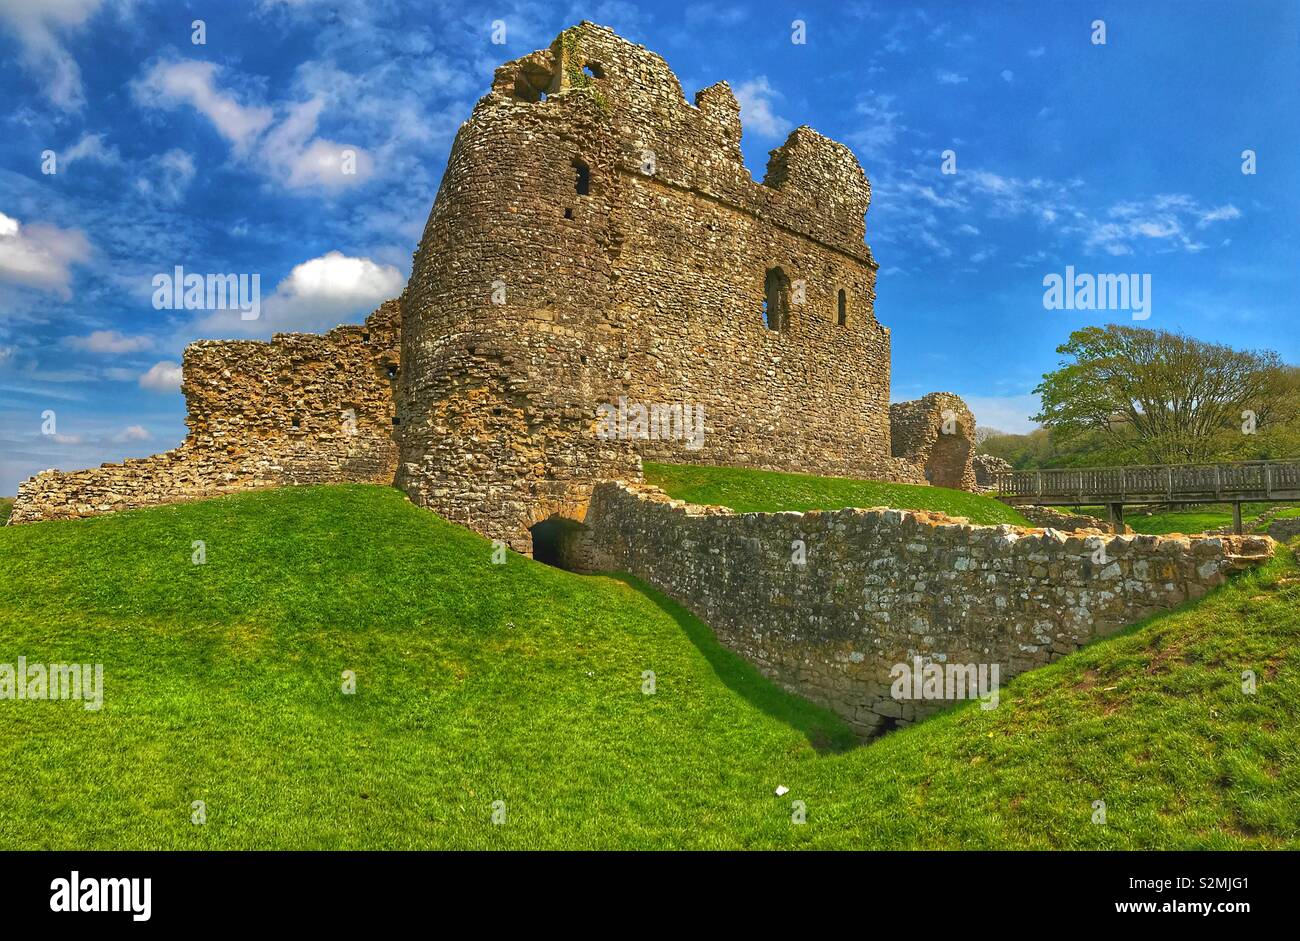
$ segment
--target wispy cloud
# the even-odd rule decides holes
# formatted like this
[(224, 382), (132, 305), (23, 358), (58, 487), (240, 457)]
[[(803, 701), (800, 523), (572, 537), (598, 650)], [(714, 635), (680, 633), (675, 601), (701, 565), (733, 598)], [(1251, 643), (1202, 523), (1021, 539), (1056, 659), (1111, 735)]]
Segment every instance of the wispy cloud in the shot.
[(743, 127), (761, 137), (767, 139), (777, 139), (788, 135), (793, 123), (777, 114), (774, 108), (774, 102), (782, 96), (771, 86), (766, 76), (761, 75), (735, 87), (734, 92), (741, 108), (740, 114)]
[[(65, 44), (65, 37), (84, 26), (105, 4), (100, 0), (0, 0), (0, 24), (15, 36), (21, 45), (23, 64), (38, 77), (41, 89), (50, 102), (63, 111), (78, 111), (85, 105), (85, 99), (80, 68)], [(117, 5), (126, 7), (131, 4), (123, 2)]]
[(230, 143), (235, 158), (250, 165), (269, 178), (294, 190), (319, 188), (334, 189), (354, 186), (370, 178), (375, 163), (370, 153), (359, 146), (340, 143), (317, 135), (317, 127), (326, 102), (322, 95), (297, 102), (282, 102), (275, 106), (243, 103), (234, 92), (219, 85), (220, 68), (213, 63), (193, 60), (163, 60), (154, 63), (132, 87), (134, 97), (142, 106), (170, 110), (187, 104), (209, 121), (218, 133)]

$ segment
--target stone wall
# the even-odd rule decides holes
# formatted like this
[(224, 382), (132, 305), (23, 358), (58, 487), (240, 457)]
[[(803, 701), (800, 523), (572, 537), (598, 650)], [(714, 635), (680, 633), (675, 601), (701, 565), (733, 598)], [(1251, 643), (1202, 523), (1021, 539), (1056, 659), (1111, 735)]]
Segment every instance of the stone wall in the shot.
[(955, 393), (930, 393), (919, 400), (896, 403), (889, 406), (893, 456), (921, 468), (925, 479), (933, 485), (964, 490), (976, 490), (976, 480), (972, 465), (974, 451), (975, 419), (965, 404)]
[[(1001, 680), (1044, 664), (1138, 620), (1194, 598), (1223, 583), (1230, 572), (1268, 559), (1274, 543), (1266, 537), (1168, 537), (1062, 533), (1005, 526), (974, 526), (936, 514), (881, 509), (799, 513), (736, 513), (720, 508), (685, 505), (648, 486), (607, 483), (594, 491), (582, 540), (569, 540), (567, 562), (591, 569), (629, 572), (668, 594), (708, 623), (722, 642), (786, 688), (835, 710), (864, 736), (920, 717), (950, 703), (891, 696), (891, 666), (918, 658), (934, 664), (998, 664)], [(802, 543), (804, 564), (794, 564)]]
[[(741, 157), (739, 104), (726, 82), (703, 89), (691, 104), (664, 59), (598, 26), (586, 22), (561, 34), (551, 47), (504, 65), (458, 135), (416, 256), (404, 303), (401, 461), (397, 481), (413, 500), (527, 553), (532, 545), (527, 527), (556, 513), (581, 518), (596, 480), (640, 478), (639, 458), (924, 482), (916, 466), (891, 455), (888, 407), (890, 334), (874, 317), (876, 264), (864, 241), (869, 182), (849, 149), (802, 126), (772, 153), (763, 183), (755, 182)], [(598, 410), (621, 399), (633, 404), (703, 407), (706, 433), (698, 450), (678, 438), (615, 440), (598, 437)]]
[(976, 486), (983, 488), (992, 488), (996, 486), (997, 478), (1000, 474), (1010, 472), (1015, 469), (1011, 463), (1002, 458), (987, 454), (975, 454), (972, 458), (972, 468), (975, 475)]
[(364, 325), (342, 326), (324, 335), (278, 334), (270, 341), (202, 341), (189, 345), (184, 352), (182, 390), (187, 402), (187, 436), (179, 448), (149, 457), (75, 472), (46, 471), (20, 484), (10, 523), (70, 518), (200, 498), (259, 487), (347, 481), (392, 483), (396, 466), (393, 390), (399, 367), (400, 304), (390, 300), (369, 316)]

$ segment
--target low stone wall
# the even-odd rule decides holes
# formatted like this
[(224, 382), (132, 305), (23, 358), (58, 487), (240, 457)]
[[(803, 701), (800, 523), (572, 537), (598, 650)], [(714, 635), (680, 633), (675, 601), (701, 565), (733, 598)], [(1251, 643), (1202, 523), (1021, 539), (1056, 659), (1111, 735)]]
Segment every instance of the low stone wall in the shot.
[(884, 509), (736, 514), (723, 508), (686, 505), (642, 484), (604, 483), (594, 490), (582, 539), (569, 541), (567, 563), (584, 570), (627, 571), (665, 592), (709, 624), (721, 642), (788, 689), (833, 709), (865, 737), (948, 706), (950, 701), (892, 695), (891, 669), (895, 664), (997, 665), (1001, 680), (1046, 663), (1151, 614), (1165, 610), (1222, 584), (1230, 572), (1268, 559), (1274, 543), (1266, 537), (1181, 537), (1077, 535), (1007, 526), (976, 526), (940, 515)]
[(262, 487), (329, 482), (393, 482), (397, 461), (393, 391), (399, 364), (400, 306), (391, 300), (370, 315), (364, 325), (342, 326), (323, 335), (278, 333), (271, 341), (201, 341), (190, 345), (184, 353), (182, 390), (186, 397), (188, 434), (180, 447), (157, 455), (80, 471), (47, 470), (21, 483), (9, 523), (72, 518), (189, 500)]

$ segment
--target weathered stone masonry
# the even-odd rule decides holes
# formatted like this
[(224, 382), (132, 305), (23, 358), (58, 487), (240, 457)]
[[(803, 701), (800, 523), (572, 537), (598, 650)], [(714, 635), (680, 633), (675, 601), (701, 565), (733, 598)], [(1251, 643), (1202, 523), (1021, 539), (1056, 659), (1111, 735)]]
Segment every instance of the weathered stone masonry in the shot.
[[(721, 641), (788, 689), (833, 709), (864, 735), (921, 717), (949, 703), (892, 699), (889, 668), (918, 656), (936, 663), (999, 665), (1001, 680), (1046, 663), (1151, 614), (1163, 611), (1222, 584), (1230, 572), (1268, 559), (1274, 543), (1266, 537), (1189, 537), (1123, 536), (973, 525), (937, 514), (881, 509), (799, 513), (739, 513), (672, 501), (655, 488), (608, 483), (595, 489), (585, 528), (573, 528), (564, 547), (569, 565), (634, 574), (682, 603), (711, 627)], [(793, 564), (796, 540), (805, 544), (806, 564)]]
[[(639, 479), (638, 457), (924, 482), (916, 465), (890, 455), (888, 331), (873, 316), (876, 264), (863, 240), (870, 185), (849, 149), (803, 126), (773, 153), (762, 185), (754, 181), (741, 159), (739, 105), (726, 82), (705, 88), (691, 105), (663, 59), (601, 27), (585, 22), (561, 34), (552, 46), (498, 68), (492, 88), (459, 132), (404, 295), (401, 461), (397, 483), (417, 502), (528, 552), (528, 525), (556, 514), (581, 519), (592, 485), (602, 479)], [(596, 408), (621, 396), (633, 402), (704, 405), (707, 431), (703, 449), (691, 452), (679, 441), (603, 441), (596, 436)]]
[(150, 457), (73, 472), (45, 471), (21, 484), (10, 523), (69, 518), (206, 497), (259, 487), (350, 481), (392, 483), (398, 452), (393, 437), (393, 393), (399, 365), (400, 304), (390, 300), (369, 316), (364, 325), (342, 326), (324, 335), (278, 333), (272, 341), (202, 341), (185, 348), (182, 387), (188, 405), (187, 435), (181, 447)]

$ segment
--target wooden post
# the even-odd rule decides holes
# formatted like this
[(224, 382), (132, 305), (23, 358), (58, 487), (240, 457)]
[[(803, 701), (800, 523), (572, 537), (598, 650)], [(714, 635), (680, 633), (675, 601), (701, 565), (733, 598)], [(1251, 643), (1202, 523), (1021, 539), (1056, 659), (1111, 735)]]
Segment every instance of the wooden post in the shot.
[(1123, 532), (1124, 525), (1123, 520), (1123, 504), (1113, 502), (1108, 504), (1109, 516), (1109, 521), (1114, 533), (1119, 534)]
[(1243, 535), (1243, 529), (1241, 505), (1241, 501), (1233, 501), (1233, 526), (1235, 535)]

